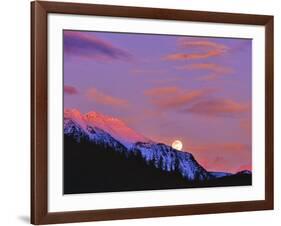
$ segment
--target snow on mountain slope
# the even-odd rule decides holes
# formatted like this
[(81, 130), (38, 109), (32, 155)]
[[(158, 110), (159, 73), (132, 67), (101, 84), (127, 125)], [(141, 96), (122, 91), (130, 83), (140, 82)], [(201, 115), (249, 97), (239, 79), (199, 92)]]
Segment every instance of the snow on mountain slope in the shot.
[(209, 178), (208, 172), (201, 166), (198, 163), (194, 158), (192, 154), (186, 152), (178, 151), (169, 146), (162, 144), (137, 142), (133, 148), (135, 150), (139, 150), (143, 158), (148, 162), (152, 163), (156, 167), (166, 171), (176, 171), (180, 172), (183, 177), (189, 180), (201, 180), (199, 181), (205, 180)]
[(86, 129), (88, 125), (89, 126), (95, 127), (99, 128), (108, 133), (117, 140), (119, 141), (128, 148), (129, 148), (136, 142), (140, 141), (145, 142), (149, 142), (149, 139), (146, 138), (127, 126), (124, 122), (119, 119), (101, 114), (96, 112), (90, 112), (83, 115), (78, 110), (74, 109), (69, 109), (64, 111), (64, 117), (66, 118), (70, 118), (74, 121), (78, 123), (83, 129)]
[(80, 140), (83, 139), (89, 139), (89, 137), (88, 135), (82, 127), (78, 123), (74, 121), (70, 118), (64, 118), (64, 134), (70, 136), (71, 136), (78, 142), (82, 141)]
[(98, 144), (102, 145), (105, 147), (115, 148), (113, 149), (120, 152), (124, 152), (128, 149), (118, 141), (114, 139), (111, 135), (99, 128), (90, 126), (86, 126), (86, 129), (81, 127), (78, 123), (74, 121), (70, 118), (64, 118), (64, 134), (73, 138), (78, 142), (81, 142), (82, 139), (88, 140), (96, 144)]

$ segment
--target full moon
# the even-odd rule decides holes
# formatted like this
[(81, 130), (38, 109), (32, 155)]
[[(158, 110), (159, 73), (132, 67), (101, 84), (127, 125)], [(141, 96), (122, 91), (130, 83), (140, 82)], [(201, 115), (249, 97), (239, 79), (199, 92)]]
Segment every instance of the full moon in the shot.
[(181, 141), (180, 140), (176, 140), (172, 143), (172, 147), (177, 150), (182, 150), (183, 145)]

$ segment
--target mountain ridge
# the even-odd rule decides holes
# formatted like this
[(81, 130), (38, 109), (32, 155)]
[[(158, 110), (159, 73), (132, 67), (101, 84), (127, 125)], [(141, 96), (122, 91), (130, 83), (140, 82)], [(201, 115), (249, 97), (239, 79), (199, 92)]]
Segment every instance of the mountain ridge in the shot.
[(151, 140), (136, 132), (125, 124), (123, 121), (117, 118), (108, 116), (105, 115), (97, 112), (90, 112), (83, 114), (79, 111), (76, 109), (66, 109), (64, 112), (64, 118), (70, 118), (74, 121), (76, 122), (84, 129), (89, 125), (95, 127), (97, 127), (103, 130), (108, 133), (123, 144), (124, 145), (129, 148), (131, 145), (138, 141), (149, 142), (151, 142)]
[[(199, 164), (191, 153), (176, 150), (168, 145), (154, 142), (135, 132), (119, 119), (103, 115), (103, 114), (95, 112), (90, 112), (83, 115), (77, 110), (73, 109), (64, 111), (64, 134), (73, 137), (78, 143), (83, 139), (112, 148), (119, 152), (125, 153), (130, 152), (139, 152), (141, 156), (146, 162), (155, 166), (155, 167), (167, 172), (171, 172), (178, 171), (185, 179), (193, 181), (196, 180), (202, 181), (217, 178), (221, 178), (229, 176), (236, 175), (231, 173), (223, 172), (208, 172), (204, 167)], [(241, 171), (236, 174), (251, 174), (251, 171)], [(125, 137), (129, 133), (129, 140)]]

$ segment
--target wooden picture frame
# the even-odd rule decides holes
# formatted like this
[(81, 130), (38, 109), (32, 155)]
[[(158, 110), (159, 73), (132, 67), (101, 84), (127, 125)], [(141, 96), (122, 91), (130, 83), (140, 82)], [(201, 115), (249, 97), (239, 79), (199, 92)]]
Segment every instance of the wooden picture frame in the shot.
[[(149, 8), (114, 6), (56, 2), (36, 1), (31, 3), (31, 224), (44, 224), (78, 222), (107, 220), (141, 218), (216, 213), (222, 213), (242, 211), (268, 210), (273, 209), (273, 202), (274, 198), (273, 193), (273, 16), (223, 13), (167, 9)], [(198, 204), (152, 207), (146, 207), (81, 211), (59, 212), (48, 212), (48, 68), (47, 43), (48, 35), (47, 31), (48, 21), (48, 13), (72, 14), (79, 15), (133, 18), (158, 19), (164, 20), (220, 23), (250, 25), (261, 25), (265, 27), (265, 108), (265, 200), (233, 202)]]

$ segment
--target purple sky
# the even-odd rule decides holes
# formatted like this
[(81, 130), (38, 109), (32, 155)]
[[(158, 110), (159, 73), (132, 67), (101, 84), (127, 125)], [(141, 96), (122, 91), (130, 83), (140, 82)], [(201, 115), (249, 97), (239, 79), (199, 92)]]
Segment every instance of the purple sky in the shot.
[(132, 34), (116, 33), (64, 31), (64, 108), (77, 108), (83, 113), (94, 111), (119, 118), (126, 122), (128, 126), (147, 137), (159, 142), (163, 142), (169, 145), (176, 139), (182, 140), (184, 146), (184, 150), (193, 153), (196, 159), (208, 170), (234, 172), (245, 169), (251, 169), (251, 51), (252, 42), (248, 39), (210, 38), (179, 36)]

